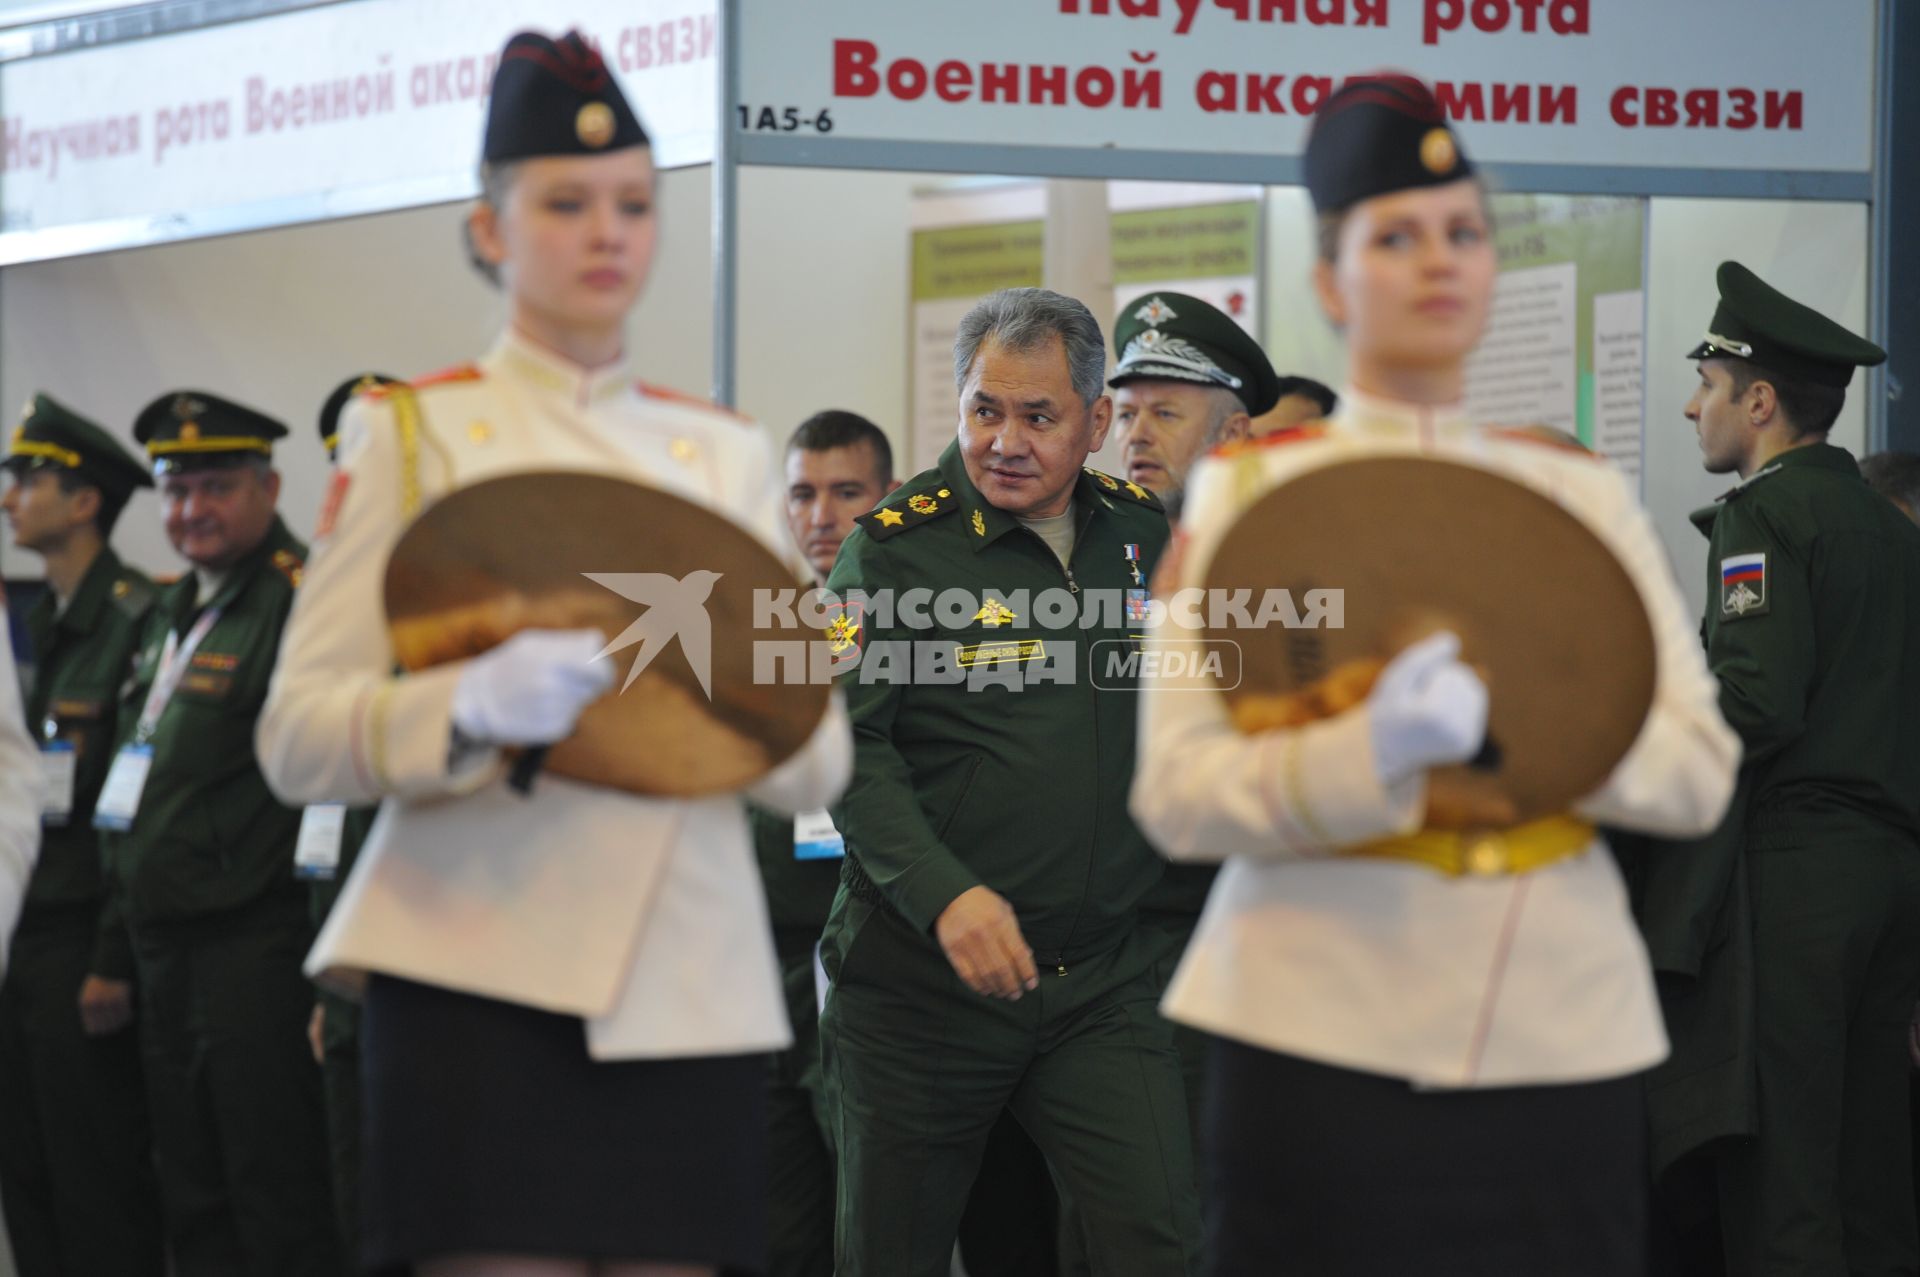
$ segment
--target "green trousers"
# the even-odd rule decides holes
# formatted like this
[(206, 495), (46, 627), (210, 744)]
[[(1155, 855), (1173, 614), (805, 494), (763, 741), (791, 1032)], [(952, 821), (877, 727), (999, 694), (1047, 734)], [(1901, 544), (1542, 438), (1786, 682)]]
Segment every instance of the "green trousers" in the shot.
[(819, 1026), (814, 968), (815, 932), (789, 935), (776, 930), (776, 949), (795, 1043), (770, 1057), (768, 1084), (770, 1198), (769, 1203), (770, 1277), (832, 1277), (836, 1169), (819, 1050)]
[(358, 1274), (361, 1117), (359, 1003), (322, 990), (316, 995), (325, 1012), (322, 1034), (322, 1076), (332, 1178), (333, 1199), (344, 1272)]
[(151, 1160), (151, 1141), (135, 1026), (99, 1038), (83, 1033), (77, 999), (93, 956), (94, 911), (81, 910), (67, 916), (26, 917), (13, 941), (6, 981), (0, 988), (0, 1203), (21, 1277), (156, 1277), (165, 1270), (159, 1201)]
[(161, 1190), (177, 1277), (335, 1277), (341, 1267), (332, 1194), (321, 1072), (313, 1060), (306, 1036), (314, 995), (300, 968), (311, 934), (304, 900), (288, 895), (203, 919), (134, 928), (135, 949), (142, 987), (142, 1044)]
[(887, 908), (843, 892), (828, 927), (825, 957), (834, 982), (821, 1023), (822, 1054), (841, 1164), (836, 1237), (837, 1277), (945, 1277), (959, 1221), (990, 1131), (1003, 1110), (1009, 1110), (1036, 1142), (1085, 1221), (1093, 1269), (1108, 1277), (1181, 1277), (1198, 1271), (1200, 1227), (1179, 1058), (1167, 1025), (1157, 1014), (1152, 945), (1133, 934), (1115, 950), (1042, 974), (1040, 987), (1016, 1002), (986, 998), (964, 987), (936, 943)]
[(1894, 836), (1866, 836), (1842, 845), (1764, 847), (1747, 851), (1753, 909), (1759, 1113), (1758, 1138), (1720, 1157), (1718, 1173), (1729, 1270), (1740, 1277), (1887, 1277), (1915, 1273), (1919, 1260), (1909, 1142), (1906, 1031), (1920, 993), (1920, 847)]

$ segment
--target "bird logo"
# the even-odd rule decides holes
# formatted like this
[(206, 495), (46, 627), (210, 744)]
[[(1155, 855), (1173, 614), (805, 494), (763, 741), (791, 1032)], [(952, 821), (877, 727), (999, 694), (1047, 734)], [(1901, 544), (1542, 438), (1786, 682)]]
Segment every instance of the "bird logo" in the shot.
[(629, 600), (646, 605), (647, 609), (598, 654), (596, 660), (638, 643), (639, 647), (621, 690), (628, 690), (648, 665), (677, 637), (693, 673), (711, 701), (711, 627), (705, 604), (722, 573), (698, 569), (679, 579), (665, 573), (582, 573), (585, 577)]

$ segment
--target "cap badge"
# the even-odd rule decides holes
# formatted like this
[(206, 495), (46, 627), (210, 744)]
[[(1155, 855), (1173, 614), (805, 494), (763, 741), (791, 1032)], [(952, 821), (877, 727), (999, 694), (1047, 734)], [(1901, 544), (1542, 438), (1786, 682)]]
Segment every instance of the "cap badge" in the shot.
[(1442, 175), (1452, 170), (1458, 161), (1458, 150), (1450, 133), (1445, 127), (1436, 127), (1425, 134), (1420, 143), (1419, 154), (1422, 164), (1433, 174)]
[(1177, 313), (1158, 296), (1154, 296), (1134, 312), (1134, 318), (1156, 326), (1166, 319), (1177, 318)]
[(206, 414), (206, 405), (196, 398), (186, 395), (180, 395), (175, 398), (171, 407), (172, 414), (179, 420), (188, 420)]
[(583, 105), (577, 113), (575, 124), (577, 136), (583, 145), (596, 150), (604, 147), (614, 138), (616, 123), (613, 109), (604, 102), (594, 101)]

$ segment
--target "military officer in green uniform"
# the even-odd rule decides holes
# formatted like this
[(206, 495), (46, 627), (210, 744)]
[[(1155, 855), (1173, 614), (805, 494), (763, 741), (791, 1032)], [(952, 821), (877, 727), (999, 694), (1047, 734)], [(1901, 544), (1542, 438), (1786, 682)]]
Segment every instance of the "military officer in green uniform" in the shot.
[(859, 520), (828, 582), (844, 606), (829, 628), (854, 724), (857, 772), (835, 814), (847, 855), (822, 951), (832, 985), (821, 1021), (822, 1052), (841, 1162), (836, 1250), (840, 1277), (934, 1277), (945, 1274), (958, 1219), (990, 1128), (1006, 1108), (1031, 1132), (1086, 1221), (1097, 1272), (1178, 1275), (1196, 1268), (1199, 1227), (1178, 1055), (1156, 1008), (1155, 944), (1138, 929), (1137, 906), (1163, 869), (1126, 811), (1133, 763), (1138, 635), (1147, 616), (1146, 579), (1168, 535), (1160, 504), (1146, 488), (1081, 468), (1110, 427), (1101, 330), (1082, 304), (1042, 289), (1008, 289), (986, 298), (962, 321), (954, 350), (960, 429), (938, 463)]
[(1259, 344), (1228, 315), (1198, 297), (1162, 290), (1128, 304), (1115, 319), (1113, 337), (1116, 365), (1108, 383), (1114, 390), (1114, 425), (1128, 478), (1154, 492), (1164, 503), (1183, 488), (1188, 470), (1209, 449), (1249, 437), (1253, 419), (1271, 411), (1279, 399), (1281, 382)]
[[(1228, 315), (1197, 297), (1162, 290), (1128, 305), (1115, 320), (1114, 343), (1117, 364), (1108, 384), (1114, 389), (1115, 417), (1130, 478), (1171, 502), (1182, 492), (1187, 472), (1208, 449), (1248, 438), (1253, 420), (1271, 411), (1279, 400), (1282, 382), (1257, 342)], [(1140, 905), (1143, 926), (1162, 943), (1156, 971), (1163, 989), (1170, 981), (1196, 925), (1219, 865), (1191, 862), (1171, 865)], [(1198, 1134), (1207, 1051), (1206, 1036), (1186, 1025), (1173, 1025), (1181, 1056), (1191, 1127)]]
[[(359, 1253), (358, 1217), (361, 1114), (359, 1004), (323, 986), (316, 986), (313, 1014), (309, 1030), (310, 1045), (322, 1069), (332, 1172), (333, 1196), (343, 1250), (350, 1272)], [(295, 854), (295, 873), (309, 884), (312, 923), (316, 932), (329, 914), (368, 834), (378, 807), (345, 807), (329, 803), (305, 809)], [(318, 434), (330, 462), (335, 459), (341, 415), (355, 395), (400, 382), (387, 374), (368, 372), (345, 379), (327, 396), (318, 415)]]
[[(1905, 1037), (1920, 984), (1920, 646), (1920, 531), (1862, 481), (1852, 455), (1827, 441), (1854, 368), (1881, 363), (1885, 352), (1767, 285), (1736, 262), (1718, 270), (1720, 300), (1704, 341), (1693, 350), (1700, 381), (1688, 406), (1709, 472), (1738, 472), (1740, 484), (1694, 518), (1710, 540), (1704, 634), (1723, 713), (1745, 742), (1737, 847), (1741, 873), (1724, 875), (1749, 917), (1755, 1136), (1726, 1144), (1715, 1166), (1728, 1271), (1741, 1274), (1912, 1273), (1920, 1263), (1909, 1169)], [(1676, 1031), (1675, 1057), (1689, 1045)]]
[(306, 551), (274, 512), (280, 484), (270, 452), (286, 428), (254, 410), (197, 390), (164, 394), (140, 413), (133, 431), (152, 459), (168, 538), (193, 569), (162, 593), (147, 624), (121, 711), (121, 743), (95, 811), (96, 824), (115, 831), (107, 846), (107, 867), (127, 904), (142, 994), (142, 1041), (167, 1229), (179, 1276), (304, 1277), (338, 1273), (321, 1084), (305, 1040), (313, 999), (300, 965), (312, 936), (306, 893), (293, 872), (300, 813), (275, 801), (256, 764), (253, 737)]
[[(821, 1075), (817, 1010), (816, 951), (837, 889), (844, 844), (825, 811), (787, 817), (749, 804), (748, 811), (794, 1038), (793, 1045), (772, 1055), (769, 1067), (770, 1277), (832, 1277), (836, 1169), (831, 1146), (831, 1123)], [(896, 487), (890, 443), (882, 431), (866, 418), (847, 411), (825, 410), (806, 419), (790, 435), (785, 450), (787, 525), (816, 582), (824, 582), (855, 519)]]
[(5, 464), (12, 478), (3, 506), (16, 544), (43, 557), (49, 589), (28, 616), (35, 672), (25, 700), (27, 723), (39, 740), (45, 781), (41, 847), (0, 993), (0, 1202), (22, 1274), (159, 1274), (165, 1261), (134, 1015), (134, 963), (124, 919), (109, 894), (91, 817), (114, 750), (117, 699), (156, 589), (146, 576), (122, 563), (108, 543), (117, 518), (136, 489), (153, 485), (143, 466), (102, 428), (41, 393), (14, 431)]

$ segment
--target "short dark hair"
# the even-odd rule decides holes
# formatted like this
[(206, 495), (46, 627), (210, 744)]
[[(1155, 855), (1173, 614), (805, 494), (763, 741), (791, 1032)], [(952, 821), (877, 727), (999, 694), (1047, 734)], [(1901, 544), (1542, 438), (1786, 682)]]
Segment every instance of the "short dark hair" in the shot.
[(1749, 360), (1729, 358), (1722, 361), (1730, 374), (1732, 396), (1736, 399), (1743, 397), (1755, 383), (1763, 381), (1772, 386), (1779, 404), (1797, 437), (1828, 432), (1834, 424), (1845, 402), (1845, 387), (1832, 387), (1801, 379), (1784, 377)]
[(1331, 388), (1316, 380), (1303, 376), (1290, 376), (1284, 375), (1279, 378), (1279, 388), (1276, 401), (1292, 395), (1301, 395), (1314, 399), (1322, 416), (1331, 416), (1337, 407), (1338, 396)]
[(93, 523), (103, 541), (110, 538), (113, 529), (131, 494), (122, 495), (113, 493), (89, 479), (79, 471), (63, 468), (54, 470), (61, 493), (68, 495), (90, 488), (98, 493), (99, 501)]
[(867, 418), (851, 411), (831, 409), (816, 412), (795, 428), (787, 442), (787, 451), (805, 451), (818, 452), (866, 444), (872, 449), (878, 478), (883, 485), (893, 478), (893, 458), (891, 445), (883, 431)]
[(1906, 508), (1916, 520), (1920, 520), (1920, 454), (1888, 451), (1874, 454), (1861, 459), (1859, 466), (1863, 479), (1876, 491)]

